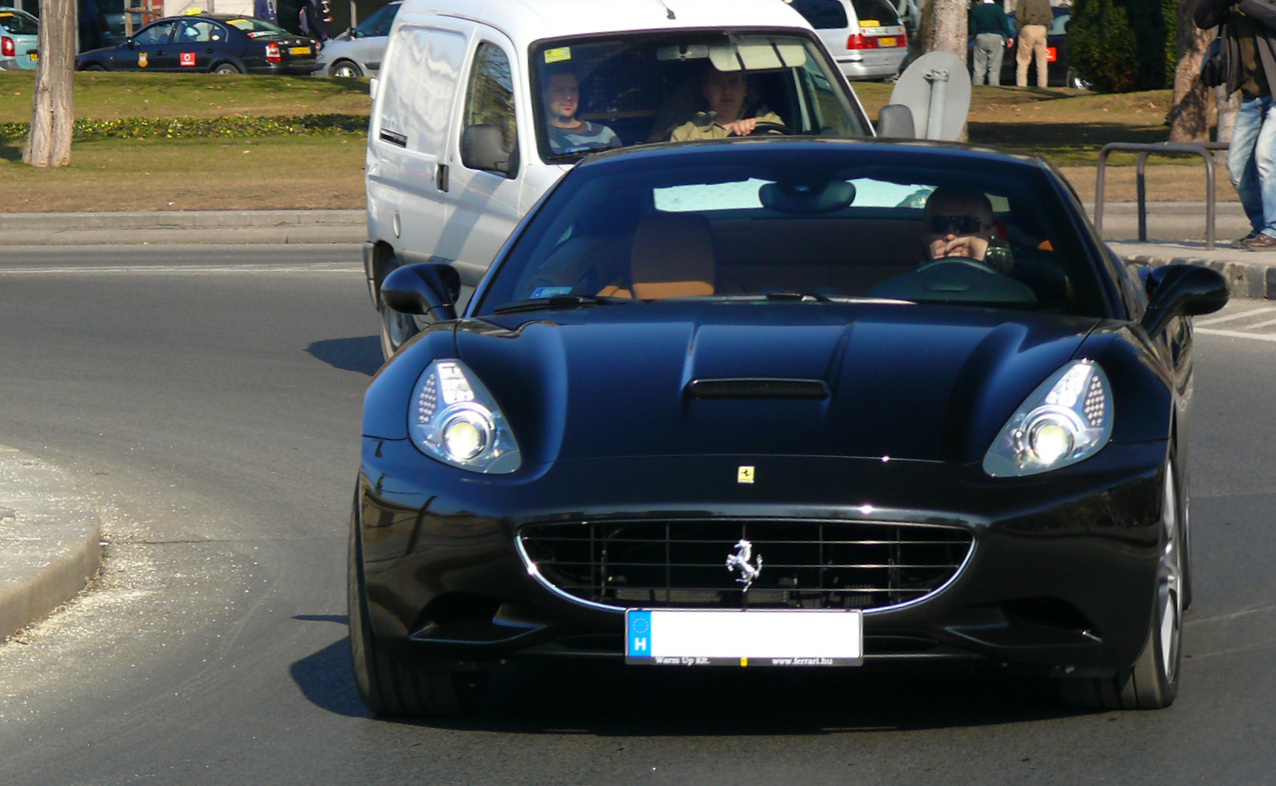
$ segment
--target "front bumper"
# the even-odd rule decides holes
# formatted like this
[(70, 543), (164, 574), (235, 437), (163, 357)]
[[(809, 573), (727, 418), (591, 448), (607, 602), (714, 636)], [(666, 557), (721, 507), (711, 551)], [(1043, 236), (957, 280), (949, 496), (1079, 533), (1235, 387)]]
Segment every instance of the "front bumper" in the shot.
[[(801, 457), (697, 457), (566, 460), (494, 478), (452, 469), (424, 457), (408, 442), (366, 439), (353, 520), (362, 541), (367, 598), (374, 634), (383, 647), (423, 660), (484, 668), (510, 657), (545, 655), (623, 657), (623, 608), (586, 602), (546, 586), (520, 552), (517, 535), (524, 527), (622, 519), (628, 521), (813, 521), (949, 525), (970, 531), (974, 543), (955, 577), (919, 601), (864, 611), (865, 661), (986, 660), (1058, 675), (1105, 676), (1127, 667), (1138, 657), (1148, 631), (1157, 572), (1165, 443), (1111, 446), (1081, 465), (1031, 478), (993, 481), (976, 468), (919, 462)], [(756, 467), (756, 483), (740, 485), (737, 472), (744, 463)], [(721, 544), (724, 559), (733, 544)]]

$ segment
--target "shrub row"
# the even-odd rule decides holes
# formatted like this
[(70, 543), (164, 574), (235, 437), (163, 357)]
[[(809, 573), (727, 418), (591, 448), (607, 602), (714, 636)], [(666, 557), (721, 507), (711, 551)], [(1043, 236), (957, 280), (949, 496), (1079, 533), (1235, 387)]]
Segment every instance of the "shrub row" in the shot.
[[(74, 141), (106, 139), (198, 138), (202, 137), (245, 138), (290, 135), (312, 135), (338, 133), (367, 133), (368, 117), (363, 115), (316, 114), (290, 117), (272, 117), (228, 116), (213, 118), (130, 118), (106, 120), (78, 119), (74, 122)], [(26, 139), (29, 128), (29, 123), (0, 123), (0, 139)]]
[(1177, 4), (1171, 0), (1074, 0), (1067, 34), (1071, 66), (1082, 79), (1092, 84), (1095, 91), (1107, 93), (1160, 89), (1173, 84), (1175, 57), (1172, 53), (1177, 44)]

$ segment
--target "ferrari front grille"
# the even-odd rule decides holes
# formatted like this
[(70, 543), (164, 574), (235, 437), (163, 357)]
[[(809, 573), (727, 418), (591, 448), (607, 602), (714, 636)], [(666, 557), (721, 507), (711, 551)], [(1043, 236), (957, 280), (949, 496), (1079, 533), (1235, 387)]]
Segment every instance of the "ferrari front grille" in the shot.
[[(589, 602), (620, 608), (789, 608), (880, 609), (916, 601), (941, 588), (955, 576), (970, 552), (974, 540), (970, 531), (958, 526), (851, 521), (682, 519), (678, 520), (589, 522), (524, 526), (519, 533), (519, 545), (535, 576), (559, 592)], [(728, 568), (729, 557), (736, 557), (737, 568)], [(755, 575), (745, 589), (745, 572)], [(741, 558), (755, 570), (741, 570)]]

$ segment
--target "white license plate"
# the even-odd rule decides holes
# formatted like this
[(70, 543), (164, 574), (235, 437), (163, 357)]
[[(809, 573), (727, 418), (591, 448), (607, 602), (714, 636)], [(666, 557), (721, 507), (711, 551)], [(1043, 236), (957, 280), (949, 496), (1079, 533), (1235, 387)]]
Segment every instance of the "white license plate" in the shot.
[(654, 610), (632, 609), (626, 611), (626, 663), (644, 665), (826, 666), (857, 666), (863, 661), (862, 613), (858, 611), (794, 610)]

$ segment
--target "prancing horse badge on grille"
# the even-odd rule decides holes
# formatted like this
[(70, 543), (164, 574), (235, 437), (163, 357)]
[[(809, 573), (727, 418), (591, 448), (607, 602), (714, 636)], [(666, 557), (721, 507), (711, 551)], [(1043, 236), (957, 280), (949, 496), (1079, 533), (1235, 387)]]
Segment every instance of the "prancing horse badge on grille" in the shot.
[(747, 592), (754, 580), (760, 575), (763, 565), (762, 555), (758, 554), (754, 562), (752, 554), (752, 545), (747, 539), (742, 539), (735, 545), (734, 552), (726, 559), (726, 566), (731, 572), (740, 571), (740, 576), (735, 580), (744, 585), (743, 591)]

